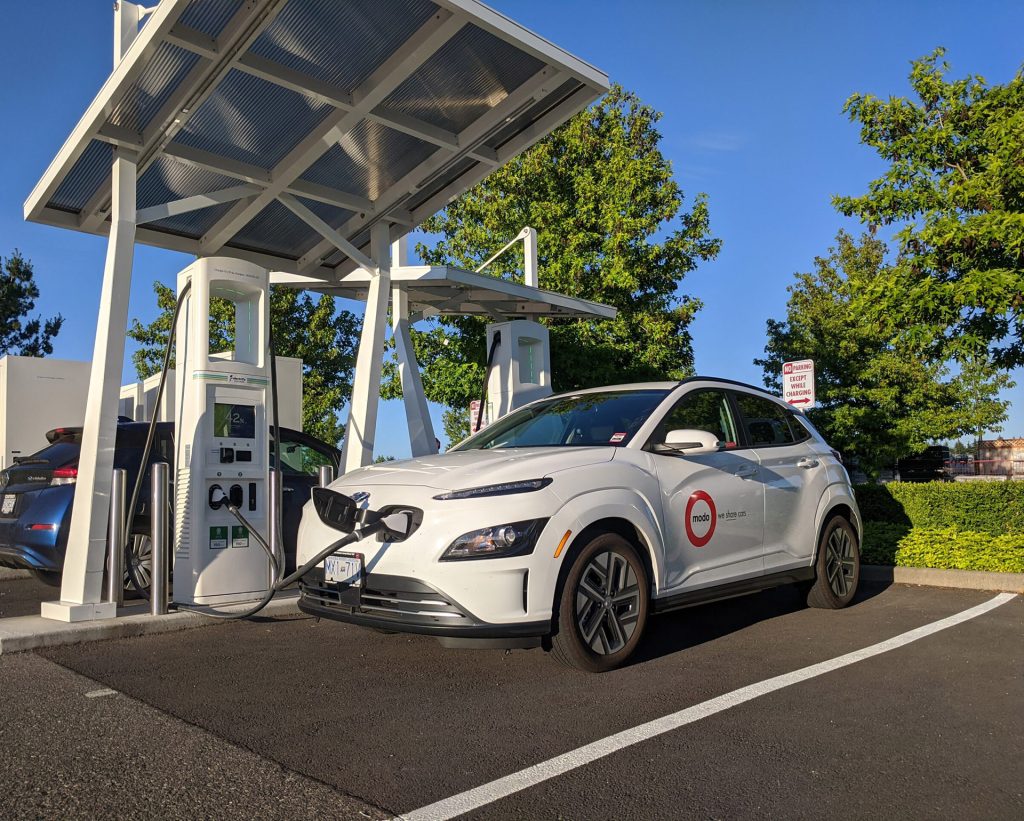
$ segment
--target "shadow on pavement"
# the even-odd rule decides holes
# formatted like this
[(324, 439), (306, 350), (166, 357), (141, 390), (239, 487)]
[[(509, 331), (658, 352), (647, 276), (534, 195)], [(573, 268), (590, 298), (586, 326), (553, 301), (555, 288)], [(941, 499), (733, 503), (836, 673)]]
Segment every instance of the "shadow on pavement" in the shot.
[(24, 616), (39, 616), (41, 603), (60, 599), (60, 588), (45, 584), (32, 577), (7, 579), (0, 581), (0, 618), (6, 618)]
[[(785, 585), (773, 589), (712, 603), (700, 605), (652, 617), (648, 621), (646, 635), (627, 666), (633, 666), (694, 647), (746, 629), (756, 624), (793, 613), (807, 608), (804, 594), (794, 585)], [(885, 591), (891, 585), (891, 581), (860, 581), (857, 594), (848, 608), (855, 608)]]

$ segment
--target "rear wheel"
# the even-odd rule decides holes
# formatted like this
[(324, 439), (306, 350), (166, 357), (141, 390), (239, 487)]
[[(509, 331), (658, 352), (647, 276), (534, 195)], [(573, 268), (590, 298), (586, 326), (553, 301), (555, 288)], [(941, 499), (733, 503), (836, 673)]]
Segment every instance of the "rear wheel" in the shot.
[(640, 640), (645, 626), (649, 603), (649, 583), (645, 568), (634, 547), (621, 536), (610, 532), (594, 537), (576, 556), (563, 585), (558, 607), (557, 631), (552, 640), (553, 655), (566, 665), (589, 672), (604, 672), (622, 665), (632, 654)]
[(826, 524), (819, 541), (816, 563), (816, 577), (807, 594), (807, 604), (814, 608), (837, 609), (847, 606), (852, 600), (858, 587), (860, 568), (860, 553), (856, 532), (846, 519), (836, 516)]
[(152, 578), (152, 541), (149, 533), (141, 530), (132, 533), (126, 546), (125, 559), (126, 590), (129, 590), (145, 598), (149, 598)]

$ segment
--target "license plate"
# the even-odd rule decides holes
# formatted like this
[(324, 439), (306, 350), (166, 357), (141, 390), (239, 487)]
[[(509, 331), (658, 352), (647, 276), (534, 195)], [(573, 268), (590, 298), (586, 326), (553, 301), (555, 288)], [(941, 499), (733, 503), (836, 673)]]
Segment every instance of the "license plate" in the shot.
[(16, 495), (11, 494), (0, 496), (0, 515), (9, 515), (13, 513), (17, 499)]
[(325, 581), (330, 582), (347, 584), (353, 587), (359, 587), (362, 583), (362, 572), (360, 559), (352, 556), (327, 556), (325, 563)]

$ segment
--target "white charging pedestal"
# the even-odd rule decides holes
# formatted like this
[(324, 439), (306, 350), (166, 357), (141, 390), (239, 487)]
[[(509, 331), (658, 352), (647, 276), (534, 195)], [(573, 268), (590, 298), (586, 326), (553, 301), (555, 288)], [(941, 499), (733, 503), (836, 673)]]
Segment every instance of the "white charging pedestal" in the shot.
[[(270, 381), (269, 342), (269, 272), (251, 263), (229, 258), (204, 258), (196, 261), (178, 275), (178, 294), (190, 280), (191, 290), (179, 318), (176, 334), (176, 458), (173, 575), (174, 600), (181, 603), (207, 605), (241, 603), (260, 599), (270, 587), (269, 559), (252, 534), (224, 506), (214, 509), (210, 498), (216, 486), (231, 498), (244, 517), (264, 536), (268, 533)], [(211, 353), (209, 334), (210, 301), (214, 298), (227, 299), (235, 304), (235, 332), (233, 349)]]
[(487, 400), (484, 423), (487, 424), (528, 403), (552, 394), (550, 371), (550, 342), (547, 328), (533, 320), (514, 320), (508, 322), (488, 324), (487, 329), (487, 350), (490, 352), (495, 334), (500, 334), (500, 340), (495, 350), (487, 387)]

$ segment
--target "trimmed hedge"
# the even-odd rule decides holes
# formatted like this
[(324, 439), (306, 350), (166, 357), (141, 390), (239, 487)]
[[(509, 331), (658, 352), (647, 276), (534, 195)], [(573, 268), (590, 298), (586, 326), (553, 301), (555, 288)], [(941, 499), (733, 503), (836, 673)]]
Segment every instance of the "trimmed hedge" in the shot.
[(885, 485), (858, 485), (855, 490), (859, 508), (865, 522), (886, 522), (907, 527), (937, 529), (950, 528), (998, 535), (1024, 532), (1024, 481), (1002, 481), (998, 482), (962, 482), (892, 483)]
[(855, 495), (864, 521), (863, 559), (866, 563), (914, 567), (1011, 572), (1024, 572), (1024, 481), (966, 483), (894, 483), (886, 485), (858, 485)]
[(865, 526), (864, 544), (861, 558), (867, 563), (911, 567), (1024, 573), (1024, 533), (993, 536), (984, 532), (958, 530), (954, 528), (915, 528), (908, 530), (902, 526), (889, 523), (867, 522)]

